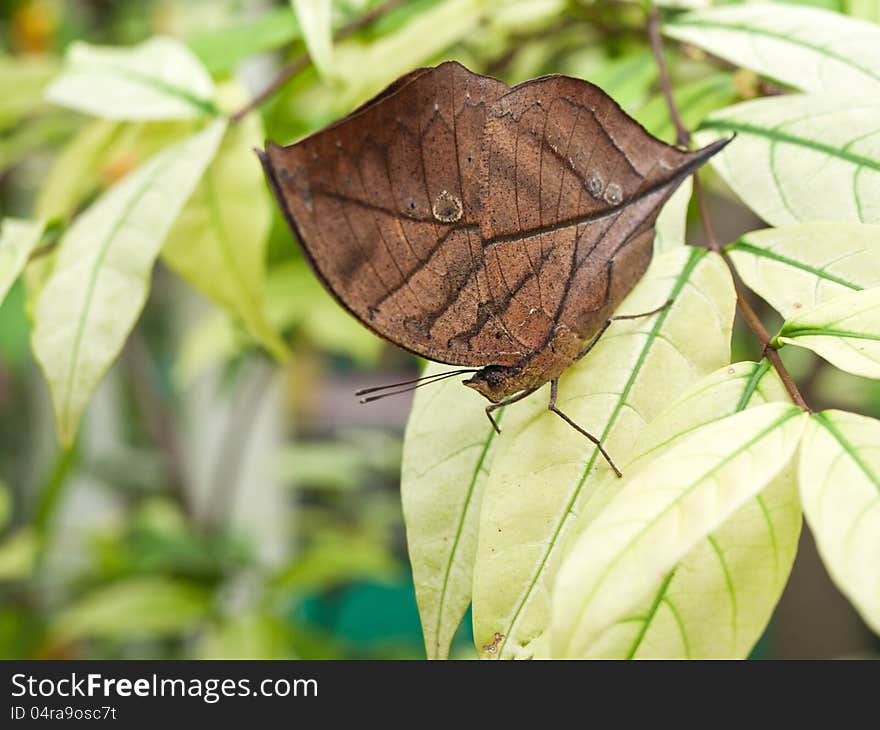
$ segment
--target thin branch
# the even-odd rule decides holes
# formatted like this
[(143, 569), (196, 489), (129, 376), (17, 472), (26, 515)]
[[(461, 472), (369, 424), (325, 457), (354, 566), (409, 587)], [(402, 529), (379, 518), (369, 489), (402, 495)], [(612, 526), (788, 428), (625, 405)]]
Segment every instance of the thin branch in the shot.
[[(310, 64), (310, 59), (308, 55), (304, 54), (283, 68), (269, 84), (238, 111), (230, 117), (232, 123), (238, 123), (251, 111), (261, 105), (271, 97), (292, 78), (298, 74)], [(334, 37), (334, 42), (340, 42), (373, 23), (404, 4), (406, 0), (388, 0), (381, 5), (355, 19), (338, 30)]]
[[(768, 358), (781, 380), (793, 403), (809, 413), (810, 409), (784, 365), (777, 350), (772, 343), (772, 339), (758, 316), (749, 303), (735, 267), (724, 251), (711, 223), (704, 190), (696, 173), (693, 175), (695, 193), (708, 248), (719, 254), (727, 266), (734, 282), (737, 300), (737, 307), (744, 321), (761, 344), (763, 356)], [(648, 32), (651, 46), (658, 68), (661, 86), (676, 132), (677, 140), (680, 145), (689, 148), (691, 144), (691, 136), (682, 119), (673, 95), (670, 78), (664, 56), (660, 28), (660, 19), (658, 10), (652, 7), (648, 16)]]

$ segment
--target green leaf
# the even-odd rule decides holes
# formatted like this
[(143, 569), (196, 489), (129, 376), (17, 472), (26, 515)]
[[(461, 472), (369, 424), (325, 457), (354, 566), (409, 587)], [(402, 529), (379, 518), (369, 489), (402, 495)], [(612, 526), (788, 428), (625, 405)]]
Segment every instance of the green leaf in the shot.
[(158, 154), (109, 190), (71, 225), (59, 244), (54, 268), (37, 301), (32, 346), (50, 387), (60, 441), (67, 446), (72, 443), (81, 415), (97, 384), (120, 351), (146, 300), (151, 269), (166, 235), (216, 151), (225, 128), (225, 121), (216, 121), (200, 133)]
[(761, 230), (748, 233), (725, 249), (744, 282), (785, 317), (791, 317), (842, 294), (880, 285), (880, 226), (863, 224), (831, 223), (810, 223)]
[[(454, 44), (471, 34), (489, 12), (497, 8), (497, 4), (486, 0), (445, 0), (416, 15), (407, 23), (394, 32), (367, 44), (354, 39), (336, 45), (334, 49), (334, 74), (337, 79), (344, 80), (346, 87), (342, 90), (332, 89), (332, 95), (326, 101), (334, 108), (346, 111), (379, 91), (396, 78), (436, 58)], [(309, 103), (310, 99), (304, 96), (297, 99), (298, 103)]]
[(15, 125), (42, 105), (44, 87), (57, 72), (57, 61), (47, 56), (10, 57), (5, 55), (0, 55), (0, 131), (5, 130)]
[[(428, 659), (447, 659), (451, 641), (470, 602), (474, 561), (477, 549), (477, 531), (483, 492), (493, 455), (496, 435), (484, 412), (486, 403), (477, 393), (463, 386), (460, 378), (451, 378), (416, 392), (404, 439), (401, 491), (408, 547)], [(450, 371), (449, 365), (429, 364), (423, 374), (427, 376)]]
[(880, 23), (880, 4), (875, 0), (844, 0), (844, 4), (847, 14), (877, 23)]
[(800, 7), (787, 4), (763, 3), (715, 8), (678, 17), (665, 25), (665, 34), (698, 46), (737, 65), (750, 68), (761, 74), (806, 91), (853, 95), (880, 94), (880, 27), (820, 9)]
[(654, 256), (660, 255), (671, 248), (684, 246), (686, 242), (687, 216), (688, 205), (693, 191), (693, 179), (689, 176), (679, 187), (664, 205), (655, 222), (655, 235), (653, 251)]
[(329, 76), (333, 68), (332, 9), (332, 0), (291, 0), (292, 7), (298, 21), (301, 32), (310, 56), (315, 66), (323, 76)]
[(792, 95), (750, 101), (715, 113), (702, 123), (696, 142), (701, 145), (719, 137), (736, 133), (737, 137), (712, 160), (712, 164), (741, 199), (762, 218), (775, 226), (804, 221), (828, 221), (880, 223), (880, 103), (877, 96), (842, 101), (839, 97)]
[(0, 581), (26, 578), (32, 574), (39, 550), (39, 542), (33, 528), (24, 527), (8, 535), (0, 545)]
[(15, 282), (23, 270), (31, 253), (40, 242), (45, 226), (44, 221), (34, 221), (12, 218), (4, 218), (0, 223), (0, 304), (4, 300), (10, 288)]
[(79, 128), (79, 119), (61, 109), (40, 114), (0, 136), (0, 172), (4, 172), (36, 152), (44, 152), (68, 140)]
[(854, 374), (874, 378), (880, 378), (880, 287), (842, 295), (785, 321), (775, 340), (781, 343), (794, 345), (811, 350), (841, 369)]
[(299, 26), (291, 9), (286, 7), (279, 7), (267, 12), (252, 22), (237, 22), (225, 28), (199, 33), (188, 39), (188, 45), (212, 75), (218, 76), (233, 71), (238, 64), (250, 56), (283, 46), (300, 37)]
[(258, 114), (251, 114), (228, 130), (217, 154), (170, 232), (162, 250), (162, 260), (184, 279), (243, 323), (251, 335), (275, 357), (284, 361), (288, 353), (286, 345), (266, 317), (263, 299), (266, 246), (272, 214), (262, 171), (252, 149), (263, 144), (264, 132)]
[(98, 119), (85, 124), (61, 151), (40, 190), (36, 205), (37, 214), (46, 220), (67, 219), (95, 194), (125, 175), (146, 159), (171, 144), (191, 135), (196, 129), (192, 121), (137, 123), (128, 124)]
[(224, 659), (277, 660), (290, 659), (288, 624), (268, 612), (264, 613), (252, 610), (243, 613), (238, 612), (209, 627), (200, 638), (196, 652), (197, 659)]
[[(517, 417), (504, 425), (483, 497), (473, 592), (474, 636), (480, 656), (530, 656), (546, 652), (546, 632), (550, 619), (550, 590), (577, 516), (584, 508), (596, 483), (610, 470), (595, 448), (554, 414), (547, 412), (546, 388), (508, 410)], [(729, 273), (720, 258), (703, 250), (680, 247), (655, 258), (645, 276), (618, 310), (620, 314), (645, 312), (672, 298), (673, 304), (652, 317), (615, 322), (588, 356), (568, 370), (559, 383), (560, 409), (601, 439), (611, 455), (623, 460), (643, 427), (677, 395), (704, 375), (728, 362), (735, 299)]]
[(66, 56), (64, 70), (46, 91), (46, 100), (92, 115), (111, 119), (136, 121), (189, 118), (216, 113), (213, 82), (202, 64), (184, 44), (173, 38), (157, 36), (131, 48), (99, 47), (80, 42), (73, 43)]
[(613, 500), (574, 542), (559, 571), (553, 594), (552, 649), (554, 657), (582, 657), (590, 655), (609, 627), (629, 617), (655, 592), (659, 579), (675, 579), (671, 572), (675, 565), (750, 499), (755, 497), (786, 467), (799, 442), (808, 416), (791, 404), (769, 403), (701, 426), (631, 473)]
[(830, 410), (813, 415), (806, 429), (800, 454), (799, 481), (803, 509), (824, 563), (836, 585), (847, 596), (874, 631), (880, 634), (880, 573), (877, 566), (880, 553), (880, 467), (880, 421), (844, 411)]
[[(590, 656), (609, 658), (745, 658), (766, 626), (786, 582), (795, 557), (802, 520), (798, 502), (795, 470), (791, 464), (752, 500), (748, 502), (685, 555), (666, 576), (657, 579), (644, 602), (604, 630), (589, 652)], [(786, 392), (767, 359), (760, 363), (744, 362), (726, 366), (705, 377), (661, 413), (640, 434), (623, 470), (625, 474), (633, 473), (697, 429), (739, 411), (770, 402), (788, 400)], [(577, 532), (581, 534), (623, 487), (619, 479), (605, 479), (598, 487), (578, 521)]]
[(56, 641), (65, 642), (86, 638), (127, 639), (134, 637), (157, 637), (172, 636), (191, 629), (205, 617), (210, 605), (210, 593), (199, 585), (183, 580), (157, 576), (144, 576), (127, 578), (92, 591), (70, 605), (58, 614), (49, 631)]
[[(729, 105), (737, 98), (735, 93), (731, 76), (726, 73), (718, 73), (677, 87), (672, 91), (685, 126), (689, 129), (696, 128), (709, 113)], [(665, 97), (661, 94), (657, 94), (634, 116), (654, 135), (672, 144), (676, 142), (676, 131), (670, 115)]]

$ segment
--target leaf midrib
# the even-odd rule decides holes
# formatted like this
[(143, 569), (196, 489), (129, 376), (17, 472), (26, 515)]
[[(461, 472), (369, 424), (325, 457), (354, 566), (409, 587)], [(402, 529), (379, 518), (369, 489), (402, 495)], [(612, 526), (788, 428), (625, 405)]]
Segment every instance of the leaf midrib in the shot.
[(862, 286), (830, 273), (823, 269), (819, 269), (797, 260), (789, 258), (769, 249), (762, 248), (748, 242), (747, 239), (743, 238), (726, 247), (727, 252), (743, 252), (751, 254), (757, 257), (768, 259), (804, 271), (822, 279), (833, 282), (854, 290), (863, 290)]
[(214, 115), (218, 113), (217, 105), (210, 100), (202, 98), (187, 90), (164, 80), (135, 70), (111, 64), (105, 66), (101, 65), (101, 70), (107, 71), (125, 79), (184, 101), (203, 113)]
[[(713, 476), (721, 469), (785, 423), (802, 412), (798, 409), (793, 407), (746, 442), (727, 455), (716, 464), (695, 479), (674, 499), (656, 515), (641, 527), (637, 533), (628, 541), (628, 545), (619, 551), (597, 578), (592, 589), (581, 603), (581, 608), (576, 612), (576, 616), (581, 616), (600, 586), (611, 571), (627, 552), (632, 545), (636, 542), (664, 516), (687, 496), (705, 480)], [(576, 623), (569, 633), (567, 644), (570, 645), (572, 636), (576, 628)]]
[(81, 315), (78, 320), (65, 387), (64, 400), (60, 421), (65, 425), (65, 431), (69, 431), (69, 421), (74, 377), (79, 368), (79, 357), (85, 326), (89, 316), (94, 297), (98, 279), (111, 246), (140, 201), (153, 185), (156, 179), (160, 175), (175, 162), (175, 158), (170, 156), (161, 164), (156, 166), (131, 198), (101, 244), (98, 256), (92, 266)]
[(803, 326), (789, 329), (783, 328), (780, 333), (779, 338), (790, 338), (816, 336), (835, 337), (846, 339), (858, 339), (870, 341), (880, 341), (880, 334), (876, 334), (818, 327)]
[[(524, 607), (546, 565), (548, 559), (555, 546), (561, 531), (599, 455), (598, 449), (593, 447), (593, 452), (573, 493), (551, 537), (546, 551), (505, 631), (504, 636), (498, 647), (498, 657), (502, 656), (504, 647), (509, 638)], [(649, 333), (630, 376), (621, 392), (616, 405), (599, 440), (604, 442), (616, 421), (658, 335), (665, 320), (675, 304), (661, 311)], [(698, 263), (709, 251), (702, 249), (693, 249), (681, 271), (677, 277), (669, 298), (675, 299), (687, 283), (692, 272)]]
[(700, 125), (700, 130), (711, 129), (721, 131), (740, 132), (765, 138), (777, 143), (784, 143), (805, 148), (834, 157), (859, 167), (869, 168), (874, 171), (880, 172), (880, 160), (874, 159), (851, 153), (841, 148), (834, 147), (828, 144), (782, 131), (777, 128), (769, 128), (732, 119), (715, 117), (704, 120)]
[[(475, 466), (467, 491), (459, 519), (453, 542), (445, 568), (444, 575), (438, 606), (437, 614), (438, 618), (434, 634), (434, 649), (435, 657), (439, 655), (440, 643), (440, 628), (452, 565), (464, 528), (464, 524), (469, 508), (474, 489), (485, 459), (497, 433), (494, 428), (490, 427), (488, 437), (485, 442)], [(496, 423), (500, 425), (505, 409), (501, 408), (495, 417)]]
[[(715, 20), (689, 19), (685, 18), (676, 22), (670, 23), (670, 27), (696, 27), (715, 28), (726, 30), (742, 31), (748, 34), (769, 37), (796, 46), (817, 52), (821, 55), (831, 58), (879, 82), (880, 76), (871, 69), (853, 62), (852, 59), (819, 45), (810, 42), (761, 27), (750, 26), (742, 23), (726, 23)], [(798, 88), (808, 88), (795, 83)]]

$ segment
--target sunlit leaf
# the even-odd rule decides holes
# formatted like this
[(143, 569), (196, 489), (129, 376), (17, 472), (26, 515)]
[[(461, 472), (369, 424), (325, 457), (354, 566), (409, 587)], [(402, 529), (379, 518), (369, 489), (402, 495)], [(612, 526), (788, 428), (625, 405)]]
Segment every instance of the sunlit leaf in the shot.
[(749, 500), (762, 491), (784, 468), (796, 450), (807, 416), (800, 409), (790, 404), (770, 403), (701, 426), (633, 471), (612, 501), (575, 541), (559, 571), (553, 593), (551, 654), (558, 657), (581, 657), (589, 655), (610, 625), (628, 618), (657, 590), (657, 580), (668, 576), (677, 563)]
[(715, 55), (805, 91), (855, 95), (880, 93), (880, 27), (832, 12), (788, 4), (764, 3), (750, 3), (696, 12), (675, 18), (663, 28), (668, 35), (701, 47)]
[(674, 247), (686, 245), (687, 214), (688, 206), (693, 190), (693, 179), (689, 177), (675, 192), (665, 204), (657, 218), (655, 225), (654, 254), (656, 256)]
[(810, 223), (760, 230), (745, 234), (726, 249), (744, 282), (785, 317), (791, 317), (842, 294), (880, 285), (880, 225)]
[(162, 250), (162, 260), (188, 282), (243, 323), (253, 337), (279, 360), (287, 357), (287, 347), (265, 315), (264, 302), (266, 244), (271, 222), (271, 209), (262, 171), (252, 150), (264, 142), (264, 130), (257, 114), (250, 114), (228, 130), (217, 154), (171, 230)]
[(47, 220), (69, 218), (93, 196), (133, 170), (142, 162), (165, 147), (190, 135), (196, 129), (191, 121), (179, 122), (124, 123), (98, 119), (83, 126), (60, 152), (40, 189), (36, 203), (37, 214)]
[[(786, 582), (795, 557), (801, 525), (794, 465), (790, 465), (753, 499), (749, 501), (688, 552), (664, 577), (658, 577), (644, 601), (602, 632), (589, 651), (589, 656), (609, 658), (745, 658), (764, 630)], [(726, 366), (702, 379), (652, 421), (640, 434), (624, 468), (624, 473), (634, 472), (698, 428), (746, 408), (789, 398), (767, 359), (760, 363), (744, 362)], [(597, 488), (578, 521), (578, 532), (585, 530), (623, 486), (619, 479), (605, 479)]]
[(201, 132), (154, 157), (107, 192), (73, 223), (61, 240), (52, 272), (36, 304), (33, 347), (50, 387), (59, 437), (65, 446), (72, 442), (81, 416), (97, 384), (120, 351), (146, 300), (152, 266), (170, 227), (216, 152), (226, 124), (219, 120)]
[(785, 321), (776, 339), (780, 342), (806, 348), (815, 352), (842, 370), (867, 377), (880, 378), (880, 287), (868, 290), (852, 292), (833, 299)]
[(45, 225), (42, 221), (34, 221), (11, 218), (4, 218), (0, 223), (0, 304), (4, 300), (10, 288), (21, 273), (30, 255), (40, 241)]
[(53, 103), (104, 118), (135, 121), (189, 118), (215, 112), (213, 82), (202, 64), (184, 44), (173, 38), (157, 36), (131, 48), (100, 47), (77, 41), (69, 48), (62, 73), (46, 90), (46, 99)]
[[(577, 514), (583, 509), (595, 484), (610, 470), (595, 448), (547, 409), (546, 388), (508, 410), (518, 415), (502, 431), (484, 494), (474, 578), (474, 637), (480, 656), (530, 656), (546, 650), (546, 632), (550, 618), (550, 590)], [(673, 304), (654, 316), (614, 323), (587, 358), (568, 370), (559, 383), (559, 408), (602, 440), (610, 454), (623, 460), (643, 427), (675, 397), (698, 379), (728, 362), (734, 303), (732, 284), (724, 262), (705, 251), (679, 247), (655, 258), (645, 276), (621, 306), (619, 313), (645, 312), (672, 298)]]
[(300, 27), (302, 35), (311, 58), (316, 67), (322, 75), (329, 75), (333, 68), (332, 9), (332, 0), (290, 0)]
[(880, 513), (880, 421), (844, 411), (830, 410), (813, 415), (806, 429), (800, 454), (799, 481), (803, 508), (824, 563), (837, 586), (853, 603), (874, 631), (880, 632)]
[(736, 133), (737, 137), (710, 162), (742, 200), (763, 219), (774, 225), (811, 221), (828, 221), (880, 223), (880, 101), (877, 96), (865, 95), (844, 102), (831, 95), (781, 96), (746, 102), (715, 113), (702, 123), (697, 141), (701, 146), (718, 137)]
[(179, 579), (156, 576), (128, 578), (94, 590), (66, 607), (56, 617), (50, 631), (54, 640), (64, 642), (87, 638), (119, 638), (172, 636), (192, 628), (205, 617), (210, 605), (210, 593), (202, 586)]
[[(416, 393), (404, 438), (401, 491), (409, 552), (428, 659), (446, 659), (451, 641), (471, 600), (473, 566), (477, 548), (477, 531), (483, 491), (494, 451), (496, 435), (484, 412), (485, 402), (478, 394), (462, 385), (460, 376), (421, 389)], [(422, 375), (428, 376), (450, 371), (447, 365), (429, 364)]]

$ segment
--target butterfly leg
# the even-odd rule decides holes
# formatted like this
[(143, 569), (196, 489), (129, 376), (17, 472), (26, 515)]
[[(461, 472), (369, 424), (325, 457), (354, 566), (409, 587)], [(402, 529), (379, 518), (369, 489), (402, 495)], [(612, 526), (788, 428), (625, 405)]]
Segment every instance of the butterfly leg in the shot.
[(486, 407), (485, 412), (495, 431), (499, 434), (501, 433), (500, 429), (495, 419), (492, 415), (492, 412), (523, 399), (535, 392), (538, 388), (533, 388), (521, 392), (497, 403), (493, 403)]
[(577, 360), (582, 359), (597, 343), (601, 337), (614, 321), (625, 320), (630, 320), (650, 316), (664, 310), (672, 304), (673, 300), (669, 299), (661, 306), (646, 312), (629, 315), (615, 315), (606, 320), (594, 336), (590, 340), (577, 357)]
[(594, 436), (576, 423), (556, 406), (558, 391), (558, 378), (551, 380), (551, 387), (550, 400), (548, 405), (548, 409), (560, 417), (573, 428), (584, 436), (594, 444), (605, 459), (619, 479), (622, 474), (609, 455), (598, 438)]

